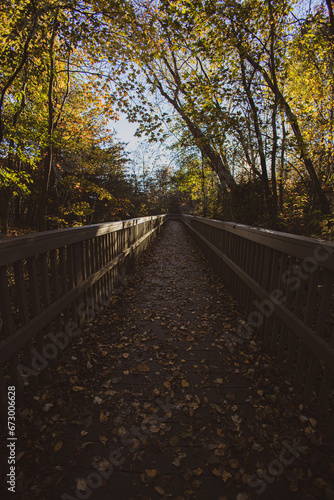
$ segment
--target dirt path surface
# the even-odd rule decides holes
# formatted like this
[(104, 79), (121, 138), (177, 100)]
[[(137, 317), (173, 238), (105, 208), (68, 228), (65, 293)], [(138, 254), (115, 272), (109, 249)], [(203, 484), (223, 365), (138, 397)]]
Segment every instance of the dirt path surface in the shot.
[(277, 365), (263, 352), (255, 334), (235, 344), (238, 319), (244, 316), (200, 253), (182, 225), (176, 222), (170, 222), (131, 272), (124, 289), (85, 329), (81, 338), (63, 354), (57, 368), (49, 370), (44, 384), (27, 396), (31, 399), (22, 413), (22, 421), (17, 432), (18, 469), (17, 492), (9, 498), (34, 499), (150, 500), (161, 499), (250, 500), (333, 499), (334, 450), (322, 438), (315, 420), (299, 405), (292, 389)]

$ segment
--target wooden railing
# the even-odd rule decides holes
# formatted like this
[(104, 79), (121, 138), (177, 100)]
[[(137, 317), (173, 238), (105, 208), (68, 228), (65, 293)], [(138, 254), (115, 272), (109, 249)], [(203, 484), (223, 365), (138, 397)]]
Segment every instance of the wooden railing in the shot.
[(333, 392), (334, 368), (334, 335), (333, 326), (334, 312), (333, 289), (334, 267), (334, 243), (236, 224), (183, 215), (182, 220), (210, 261), (222, 277), (225, 284), (246, 312), (245, 317), (246, 323), (240, 323), (236, 337), (236, 344), (248, 340), (256, 329), (262, 336), (265, 346), (273, 352), (293, 380), (294, 386), (304, 404), (314, 407), (318, 419), (327, 427), (330, 434), (334, 432)]
[(80, 326), (110, 300), (111, 295), (127, 265), (145, 249), (155, 232), (159, 231), (167, 216), (161, 215), (123, 221), (51, 231), (13, 238), (0, 242), (0, 387), (1, 401), (0, 410), (3, 418), (7, 405), (7, 386), (15, 386), (17, 403), (22, 403), (24, 386), (28, 384), (36, 384), (45, 367), (55, 359), (58, 355), (80, 331)]

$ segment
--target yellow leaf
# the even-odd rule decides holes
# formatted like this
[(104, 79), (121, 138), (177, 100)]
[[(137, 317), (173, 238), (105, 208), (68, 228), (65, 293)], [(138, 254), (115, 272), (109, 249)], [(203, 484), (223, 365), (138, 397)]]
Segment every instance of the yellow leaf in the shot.
[(80, 386), (72, 386), (72, 389), (75, 391), (80, 391), (85, 390), (85, 388)]
[(108, 437), (104, 435), (99, 435), (99, 440), (105, 445), (108, 440)]
[(171, 383), (169, 382), (164, 382), (163, 385), (168, 389), (172, 388), (171, 387)]
[(188, 387), (189, 385), (189, 383), (184, 379), (183, 378), (181, 384), (182, 382), (182, 387)]
[(101, 409), (100, 416), (99, 418), (101, 423), (106, 423), (108, 421), (108, 417), (106, 416), (102, 410)]
[(221, 477), (225, 483), (229, 478), (232, 478), (232, 476), (229, 472), (225, 471), (223, 471), (221, 475)]
[(292, 480), (294, 481), (290, 482), (289, 489), (290, 491), (294, 492), (298, 492), (298, 480)]
[(54, 449), (55, 452), (59, 451), (62, 447), (63, 443), (62, 441), (58, 441), (55, 446)]
[(140, 371), (145, 372), (150, 371), (149, 367), (148, 366), (144, 364), (141, 364), (137, 366), (137, 370)]
[(249, 474), (244, 473), (242, 476), (242, 481), (244, 484), (248, 484), (248, 483), (250, 476)]
[(107, 459), (103, 459), (100, 463), (99, 461), (99, 468), (100, 470), (105, 471), (109, 469), (110, 468), (110, 464), (108, 460)]
[(219, 468), (214, 468), (212, 472), (213, 472), (214, 475), (220, 478), (225, 482), (230, 478), (233, 476), (228, 472)]
[(80, 447), (81, 450), (83, 450), (90, 444), (92, 444), (92, 442), (84, 442), (86, 443), (82, 443)]
[(145, 469), (145, 471), (148, 477), (152, 478), (156, 477), (157, 474), (157, 470), (153, 469)]
[(87, 483), (85, 479), (83, 478), (78, 478), (77, 481), (76, 485), (78, 490), (83, 491), (85, 491), (87, 487)]

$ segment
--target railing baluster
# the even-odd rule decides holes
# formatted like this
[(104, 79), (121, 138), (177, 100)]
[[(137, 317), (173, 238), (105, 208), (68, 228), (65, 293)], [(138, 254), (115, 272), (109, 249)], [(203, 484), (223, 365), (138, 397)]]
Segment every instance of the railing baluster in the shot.
[[(22, 326), (29, 322), (29, 316), (27, 298), (27, 294), (25, 285), (25, 281), (23, 271), (23, 265), (22, 261), (18, 261), (13, 264), (15, 280), (15, 286), (17, 298), (20, 320)], [(32, 340), (25, 343), (24, 350), (24, 355), (27, 362), (27, 366), (30, 366), (33, 354), (34, 347)], [(33, 375), (31, 379), (32, 385), (36, 385), (36, 376)]]
[[(318, 313), (318, 319), (316, 328), (316, 332), (320, 337), (324, 337), (324, 331), (327, 318), (327, 315), (330, 302), (333, 284), (333, 272), (327, 272), (324, 279), (324, 283), (322, 289), (320, 305)], [(306, 404), (309, 404), (312, 397), (312, 393), (314, 385), (316, 379), (317, 367), (319, 367), (319, 360), (316, 355), (312, 354), (311, 359), (308, 370), (308, 374), (305, 386), (304, 393), (304, 400)]]
[[(30, 294), (32, 306), (32, 313), (33, 317), (37, 316), (41, 311), (41, 306), (39, 289), (36, 265), (36, 257), (32, 257), (27, 260), (27, 262), (29, 281)], [(43, 332), (41, 331), (36, 335), (37, 345), (40, 352), (41, 352), (44, 346)]]
[[(59, 266), (60, 274), (61, 290), (63, 296), (68, 290), (67, 270), (66, 265), (66, 251), (65, 247), (63, 247), (59, 249)], [(69, 323), (70, 319), (70, 314), (69, 307), (67, 307), (64, 312), (64, 319), (65, 325)]]
[[(14, 324), (8, 280), (7, 275), (7, 266), (0, 266), (0, 293), (1, 299), (0, 303), (1, 311), (1, 315), (3, 322), (3, 327), (4, 339), (9, 337), (15, 332)], [(19, 376), (17, 368), (19, 364), (18, 354), (16, 353), (8, 359), (9, 367), (10, 385), (15, 385), (18, 404), (22, 404), (23, 398), (23, 385), (21, 376)], [(7, 394), (6, 385), (3, 376), (2, 370), (0, 370), (0, 380), (1, 410), (2, 408), (1, 414), (7, 418)]]
[[(313, 313), (315, 306), (317, 287), (319, 276), (319, 271), (318, 269), (310, 275), (309, 282), (306, 304), (304, 319), (305, 324), (311, 326)], [(300, 392), (302, 384), (304, 380), (304, 372), (307, 354), (310, 352), (307, 346), (303, 342), (299, 351), (294, 380), (294, 386), (296, 391)]]

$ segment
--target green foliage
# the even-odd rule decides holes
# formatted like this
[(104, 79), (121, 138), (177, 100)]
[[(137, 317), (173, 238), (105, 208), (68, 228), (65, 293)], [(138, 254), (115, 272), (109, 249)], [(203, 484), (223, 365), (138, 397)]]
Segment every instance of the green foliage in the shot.
[[(50, 227), (97, 222), (173, 210), (179, 205), (192, 213), (256, 225), (328, 237), (332, 236), (334, 115), (333, 58), (333, 32), (326, 4), (317, 4), (313, 10), (295, 0), (248, 0), (237, 2), (182, 0), (147, 2), (143, 0), (104, 2), (93, 0), (56, 1), (44, 0), (17, 0), (0, 6), (0, 174), (1, 218), (36, 225), (45, 215)], [(123, 145), (115, 142), (109, 127), (121, 111), (138, 124), (137, 135), (146, 135), (148, 143), (164, 141), (169, 133), (176, 137), (174, 151), (179, 155), (175, 172), (164, 164), (151, 171), (144, 160), (129, 167)]]

